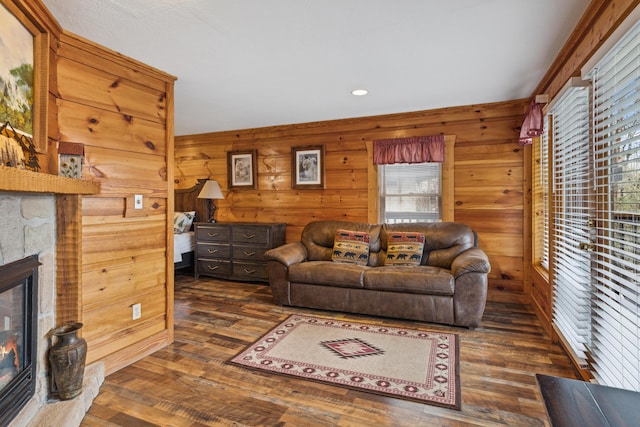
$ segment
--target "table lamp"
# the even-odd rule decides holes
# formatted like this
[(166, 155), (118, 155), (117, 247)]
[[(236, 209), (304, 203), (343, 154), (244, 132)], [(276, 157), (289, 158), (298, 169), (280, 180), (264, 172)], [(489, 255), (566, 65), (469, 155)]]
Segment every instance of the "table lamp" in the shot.
[(225, 199), (221, 191), (219, 184), (214, 180), (207, 180), (204, 185), (197, 197), (207, 199), (207, 221), (212, 222), (216, 222), (214, 217), (216, 208), (213, 199)]

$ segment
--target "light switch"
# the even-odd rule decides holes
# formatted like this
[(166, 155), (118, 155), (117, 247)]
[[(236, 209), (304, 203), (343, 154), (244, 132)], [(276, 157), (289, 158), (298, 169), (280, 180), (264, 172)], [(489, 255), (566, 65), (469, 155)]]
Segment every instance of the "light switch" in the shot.
[(134, 197), (134, 209), (143, 209), (143, 196), (139, 194), (136, 194)]

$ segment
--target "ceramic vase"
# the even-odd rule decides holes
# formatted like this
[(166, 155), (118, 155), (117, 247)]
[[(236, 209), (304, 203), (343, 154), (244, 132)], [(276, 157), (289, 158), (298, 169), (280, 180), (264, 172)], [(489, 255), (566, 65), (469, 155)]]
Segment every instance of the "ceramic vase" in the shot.
[(82, 327), (83, 323), (74, 323), (61, 326), (56, 328), (51, 331), (51, 335), (57, 337), (57, 342), (49, 349), (49, 360), (52, 372), (52, 391), (58, 394), (61, 400), (69, 400), (74, 398), (82, 392), (82, 386), (86, 359), (87, 345), (85, 340), (78, 336), (78, 332)]

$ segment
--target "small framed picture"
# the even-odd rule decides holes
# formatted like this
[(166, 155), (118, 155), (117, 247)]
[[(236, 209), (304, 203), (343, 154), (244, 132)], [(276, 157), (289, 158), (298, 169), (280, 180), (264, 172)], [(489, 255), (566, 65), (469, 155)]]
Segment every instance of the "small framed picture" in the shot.
[(324, 145), (317, 146), (292, 147), (291, 151), (292, 165), (292, 177), (291, 181), (293, 189), (324, 189), (325, 185), (324, 168)]
[(235, 151), (227, 153), (228, 167), (228, 178), (229, 188), (234, 189), (240, 188), (251, 189), (257, 189), (257, 172), (256, 168), (257, 158), (257, 150), (247, 150), (245, 151)]

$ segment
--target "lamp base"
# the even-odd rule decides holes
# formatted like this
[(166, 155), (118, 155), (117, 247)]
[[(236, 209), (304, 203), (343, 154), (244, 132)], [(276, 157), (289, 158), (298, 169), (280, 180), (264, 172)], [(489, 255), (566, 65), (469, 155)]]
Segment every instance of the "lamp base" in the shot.
[(208, 222), (212, 223), (216, 222), (214, 217), (215, 215), (215, 211), (216, 209), (214, 201), (211, 199), (207, 199), (207, 208)]

